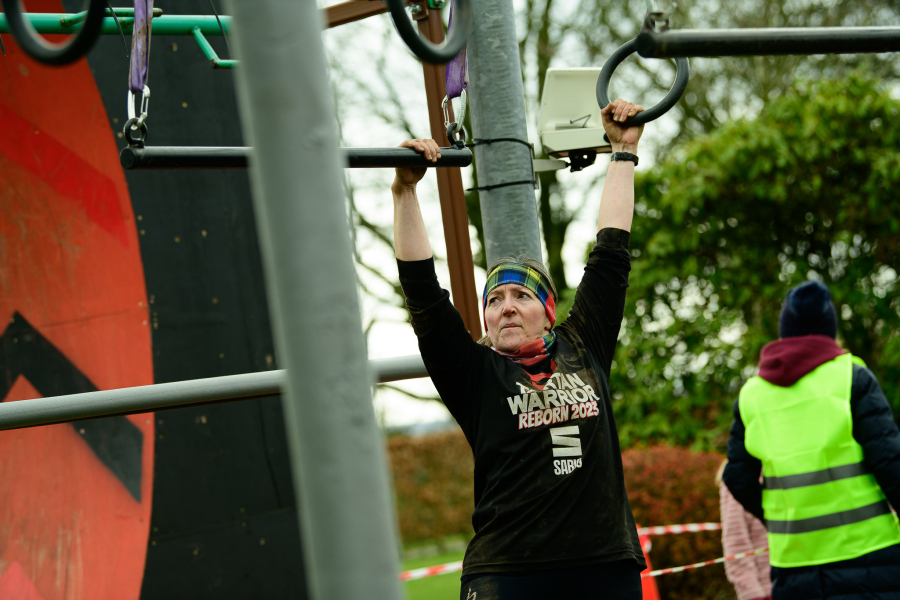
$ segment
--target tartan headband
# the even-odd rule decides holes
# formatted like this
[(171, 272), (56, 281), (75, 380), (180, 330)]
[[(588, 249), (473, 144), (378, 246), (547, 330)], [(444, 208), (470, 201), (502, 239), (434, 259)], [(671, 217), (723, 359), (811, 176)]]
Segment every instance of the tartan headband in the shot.
[[(538, 271), (525, 265), (517, 263), (505, 263), (496, 268), (489, 276), (483, 292), (483, 313), (486, 309), (488, 296), (495, 288), (505, 284), (518, 284), (534, 292), (545, 308), (546, 313), (551, 323), (551, 327), (555, 325), (556, 319), (555, 301), (552, 296), (549, 285)], [(486, 319), (485, 320), (485, 330), (487, 330)]]

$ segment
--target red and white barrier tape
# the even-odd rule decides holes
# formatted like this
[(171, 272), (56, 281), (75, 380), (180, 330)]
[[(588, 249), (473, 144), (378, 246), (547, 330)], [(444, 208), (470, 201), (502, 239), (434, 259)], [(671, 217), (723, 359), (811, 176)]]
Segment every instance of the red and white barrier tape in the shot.
[(667, 526), (645, 527), (638, 529), (638, 535), (659, 535), (681, 533), (691, 532), (712, 531), (721, 530), (722, 526), (721, 523), (693, 523), (695, 524), (671, 525)]
[(399, 577), (401, 581), (406, 581), (420, 579), (432, 576), (462, 571), (463, 565), (462, 560), (441, 565), (411, 570), (400, 573)]
[(657, 570), (646, 573), (642, 573), (641, 578), (654, 577), (667, 574), (675, 573), (697, 568), (739, 559), (761, 554), (768, 551), (768, 548), (764, 548), (743, 553), (685, 566)]
[[(716, 531), (722, 528), (721, 523), (696, 523), (688, 524), (638, 528), (638, 534), (644, 536), (707, 531)], [(400, 581), (410, 581), (443, 574), (462, 571), (462, 560), (441, 565), (405, 571), (399, 574)], [(673, 573), (748, 557), (766, 552), (768, 547), (751, 552), (743, 553), (691, 565), (653, 571), (643, 574), (641, 578), (652, 577)]]

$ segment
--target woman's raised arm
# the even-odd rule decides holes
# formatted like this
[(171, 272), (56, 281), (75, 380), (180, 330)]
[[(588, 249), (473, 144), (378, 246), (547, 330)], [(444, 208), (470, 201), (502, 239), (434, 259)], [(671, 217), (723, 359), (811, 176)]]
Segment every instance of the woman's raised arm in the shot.
[[(636, 164), (630, 160), (615, 160), (610, 163), (602, 194), (598, 220), (598, 231), (610, 227), (630, 232), (633, 220), (634, 204), (634, 173)], [(638, 143), (643, 131), (643, 126), (627, 126), (627, 119), (644, 110), (643, 106), (619, 99), (609, 104), (601, 110), (604, 128), (611, 143), (613, 152), (621, 152), (636, 156)]]
[[(397, 259), (405, 261), (416, 261), (431, 258), (433, 254), (422, 217), (416, 193), (416, 185), (424, 177), (427, 168), (397, 168), (394, 182), (391, 187), (394, 204), (394, 234), (395, 252)], [(440, 156), (440, 148), (434, 140), (428, 139), (405, 140), (400, 146), (413, 148), (424, 155), (426, 159), (435, 163)]]

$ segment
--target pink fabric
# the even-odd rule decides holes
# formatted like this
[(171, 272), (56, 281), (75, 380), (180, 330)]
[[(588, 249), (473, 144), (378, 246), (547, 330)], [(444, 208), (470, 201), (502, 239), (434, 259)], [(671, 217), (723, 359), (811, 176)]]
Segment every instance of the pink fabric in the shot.
[[(728, 556), (767, 547), (768, 542), (765, 528), (761, 522), (743, 509), (724, 484), (720, 482), (720, 504), (724, 555)], [(753, 600), (770, 597), (772, 588), (768, 553), (725, 563), (726, 576), (734, 586), (739, 600)]]

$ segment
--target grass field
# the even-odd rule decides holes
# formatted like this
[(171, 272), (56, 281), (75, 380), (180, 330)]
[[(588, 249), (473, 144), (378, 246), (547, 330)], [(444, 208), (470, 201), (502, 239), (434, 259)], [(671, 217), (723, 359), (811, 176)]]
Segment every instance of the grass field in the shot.
[[(408, 581), (404, 585), (408, 600), (455, 600), (459, 599), (460, 581), (461, 572), (455, 572), (412, 581)], [(459, 551), (428, 557), (403, 561), (403, 570), (407, 570), (437, 565), (462, 560), (464, 555), (464, 551)]]

